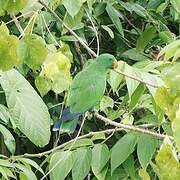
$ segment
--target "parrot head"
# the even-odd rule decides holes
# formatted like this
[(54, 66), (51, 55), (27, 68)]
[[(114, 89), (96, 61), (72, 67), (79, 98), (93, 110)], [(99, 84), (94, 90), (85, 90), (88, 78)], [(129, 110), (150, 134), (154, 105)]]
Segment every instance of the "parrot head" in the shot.
[(113, 55), (106, 53), (105, 54), (101, 54), (97, 59), (98, 60), (100, 65), (103, 66), (104, 66), (105, 69), (113, 69), (117, 68), (118, 64), (116, 59)]

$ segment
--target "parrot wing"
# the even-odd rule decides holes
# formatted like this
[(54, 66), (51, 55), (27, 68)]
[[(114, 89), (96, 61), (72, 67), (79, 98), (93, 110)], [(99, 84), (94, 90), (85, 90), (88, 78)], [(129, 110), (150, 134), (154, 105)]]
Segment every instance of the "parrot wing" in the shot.
[(87, 68), (83, 71), (82, 71), (76, 75), (76, 76), (73, 80), (68, 96), (67, 101), (67, 106), (69, 106), (71, 112), (84, 112), (88, 110), (97, 104), (102, 98), (105, 90), (106, 82), (106, 72), (101, 72), (94, 68)]

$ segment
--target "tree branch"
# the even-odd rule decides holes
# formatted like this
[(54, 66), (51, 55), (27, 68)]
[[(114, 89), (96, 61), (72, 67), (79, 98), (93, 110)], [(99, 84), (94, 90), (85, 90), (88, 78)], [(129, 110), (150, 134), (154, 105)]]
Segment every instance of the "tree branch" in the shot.
[[(65, 147), (66, 146), (74, 142), (74, 139), (71, 140), (60, 145), (55, 147), (54, 148), (47, 151), (41, 152), (43, 153), (32, 154), (26, 153), (22, 155), (12, 156), (13, 159), (20, 158), (20, 157), (35, 158), (35, 157), (40, 158), (43, 156), (50, 154)], [(77, 137), (77, 140), (85, 138), (91, 137), (97, 134), (102, 133), (109, 134), (115, 131), (116, 132), (124, 130), (121, 128), (115, 128), (113, 129), (109, 129), (101, 131), (93, 132), (91, 132), (87, 134)]]
[(159, 134), (155, 132), (145, 129), (137, 127), (130, 125), (119, 123), (116, 122), (111, 120), (111, 119), (106, 118), (103, 116), (99, 114), (97, 113), (99, 112), (95, 112), (95, 117), (103, 121), (107, 124), (117, 127), (121, 128), (125, 130), (128, 130), (141, 133), (153, 136), (157, 138), (162, 140), (167, 137), (171, 140), (173, 140), (175, 139), (171, 136), (166, 135), (162, 134)]
[(119, 74), (127, 77), (136, 81), (138, 81), (142, 83), (150, 86), (155, 88), (159, 88), (160, 86), (155, 85), (148, 82), (142, 80), (133, 76), (126, 74), (125, 73), (114, 70), (113, 71)]

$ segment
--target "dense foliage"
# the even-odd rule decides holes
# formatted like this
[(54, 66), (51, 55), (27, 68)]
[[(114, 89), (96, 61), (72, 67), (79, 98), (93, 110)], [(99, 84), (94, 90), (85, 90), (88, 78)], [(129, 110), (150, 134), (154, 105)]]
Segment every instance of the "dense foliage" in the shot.
[[(180, 165), (179, 161), (180, 143), (180, 62), (180, 42), (179, 38), (180, 0), (73, 0), (0, 0), (0, 89), (0, 175), (2, 180), (7, 179), (33, 180), (40, 179), (62, 180), (67, 179), (79, 180), (88, 179), (99, 180), (140, 179), (147, 180), (152, 179), (173, 180), (180, 179)], [(106, 90), (104, 96), (93, 112), (88, 112), (79, 119), (77, 129), (72, 134), (68, 123), (58, 132), (53, 132), (52, 128), (54, 124), (61, 116), (66, 103), (68, 91), (75, 75), (91, 63), (101, 53), (109, 53), (114, 55), (118, 61), (118, 67), (108, 72)]]

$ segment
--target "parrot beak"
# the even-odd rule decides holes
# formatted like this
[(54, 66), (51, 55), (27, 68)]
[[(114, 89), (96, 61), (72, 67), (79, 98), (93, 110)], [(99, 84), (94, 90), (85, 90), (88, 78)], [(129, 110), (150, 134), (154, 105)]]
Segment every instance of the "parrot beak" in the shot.
[(118, 65), (117, 60), (114, 60), (112, 64), (112, 68), (114, 69), (118, 67)]

